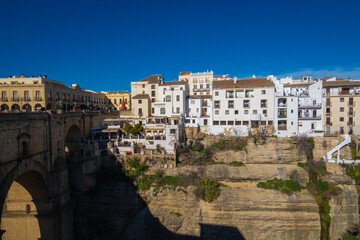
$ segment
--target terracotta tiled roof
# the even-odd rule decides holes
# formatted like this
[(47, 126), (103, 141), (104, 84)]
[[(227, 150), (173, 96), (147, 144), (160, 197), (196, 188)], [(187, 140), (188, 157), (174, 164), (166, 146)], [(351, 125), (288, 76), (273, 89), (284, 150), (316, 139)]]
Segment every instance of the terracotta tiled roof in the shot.
[(123, 90), (125, 91), (111, 91), (103, 92), (106, 94), (110, 94), (125, 93), (131, 93), (127, 90)]
[(342, 80), (339, 80), (335, 81), (324, 81), (323, 83), (323, 87), (334, 87), (351, 86), (355, 86), (353, 87), (358, 86), (359, 88), (360, 84), (360, 81), (354, 81)]
[(133, 99), (149, 99), (149, 95), (147, 94), (139, 94), (135, 96), (134, 95)]
[(308, 87), (313, 84), (307, 83), (299, 83), (297, 84), (284, 84), (284, 87)]
[(179, 76), (188, 75), (189, 75), (193, 72), (189, 71), (191, 72), (180, 72)]
[(155, 84), (160, 82), (160, 81), (163, 77), (163, 75), (161, 74), (155, 74), (150, 76), (149, 76), (141, 80), (138, 81), (141, 82), (147, 82), (151, 84)]
[(228, 88), (247, 87), (266, 86), (274, 86), (274, 83), (270, 80), (265, 79), (267, 78), (249, 78), (245, 79), (237, 79), (236, 84), (233, 79), (229, 80), (217, 80), (219, 81), (214, 80), (213, 83), (213, 88)]
[(226, 74), (222, 75), (215, 75), (212, 77), (217, 78), (230, 78), (229, 74)]
[(164, 85), (168, 86), (171, 85), (185, 85), (186, 83), (186, 81), (164, 81), (163, 84)]

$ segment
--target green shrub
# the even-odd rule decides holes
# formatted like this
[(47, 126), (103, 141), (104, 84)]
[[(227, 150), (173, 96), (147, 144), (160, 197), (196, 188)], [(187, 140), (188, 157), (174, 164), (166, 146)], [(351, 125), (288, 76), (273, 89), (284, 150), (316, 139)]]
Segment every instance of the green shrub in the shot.
[(199, 152), (204, 149), (204, 145), (199, 141), (195, 141), (192, 146), (192, 150), (195, 151)]
[(223, 141), (216, 142), (214, 145), (214, 147), (218, 149), (223, 150), (226, 148), (227, 144), (227, 142), (226, 142), (222, 140)]
[(286, 194), (290, 194), (294, 192), (300, 192), (300, 191), (305, 188), (298, 184), (300, 183), (295, 182), (292, 180), (284, 180), (276, 178), (270, 180), (268, 180), (265, 182), (259, 182), (257, 185), (257, 187), (267, 189), (279, 190)]
[(238, 161), (232, 161), (232, 162), (228, 164), (231, 166), (244, 166), (246, 165), (242, 162)]
[(360, 184), (360, 165), (356, 165), (352, 166), (353, 165), (347, 165), (345, 164), (342, 166), (346, 168), (346, 174), (350, 177), (355, 180), (356, 184)]
[(209, 203), (216, 199), (220, 196), (220, 185), (216, 180), (209, 178), (202, 178), (198, 183), (198, 187), (194, 190), (194, 194), (199, 198), (204, 200)]

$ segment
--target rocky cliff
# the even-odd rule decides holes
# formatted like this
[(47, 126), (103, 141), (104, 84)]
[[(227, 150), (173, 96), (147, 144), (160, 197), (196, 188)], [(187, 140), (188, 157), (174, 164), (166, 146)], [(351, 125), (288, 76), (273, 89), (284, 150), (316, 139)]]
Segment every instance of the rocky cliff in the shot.
[[(174, 169), (164, 169), (166, 175), (174, 175), (197, 172), (206, 177), (214, 178), (223, 184), (220, 195), (217, 199), (210, 203), (198, 199), (193, 192), (195, 187), (191, 186), (184, 188), (169, 186), (155, 192), (153, 187), (149, 190), (137, 193), (131, 183), (122, 181), (107, 182), (92, 193), (80, 194), (77, 198), (77, 235), (79, 239), (87, 239), (90, 235), (95, 236), (99, 239), (140, 239), (192, 239), (319, 239), (321, 226), (319, 214), (319, 208), (310, 192), (306, 190), (288, 195), (276, 190), (258, 188), (256, 184), (261, 181), (265, 181), (272, 178), (287, 179), (295, 169), (298, 174), (299, 181), (303, 186), (309, 181), (308, 176), (304, 169), (297, 166), (297, 162), (305, 160), (299, 155), (296, 147), (291, 139), (272, 139), (267, 144), (257, 145), (249, 143), (244, 151), (218, 151), (215, 156), (216, 162), (221, 164), (212, 164), (205, 166), (180, 166)], [(331, 219), (330, 232), (331, 239), (338, 239), (345, 230), (359, 222), (359, 215), (358, 195), (353, 180), (346, 176), (343, 169), (338, 165), (328, 163), (326, 180), (334, 183), (342, 189), (341, 194), (330, 200), (331, 209), (330, 213)], [(316, 139), (314, 155), (318, 159), (339, 142), (341, 139), (330, 138)], [(246, 165), (238, 167), (228, 165), (232, 161), (242, 161)], [(349, 158), (351, 149), (347, 148), (342, 151), (342, 158)]]

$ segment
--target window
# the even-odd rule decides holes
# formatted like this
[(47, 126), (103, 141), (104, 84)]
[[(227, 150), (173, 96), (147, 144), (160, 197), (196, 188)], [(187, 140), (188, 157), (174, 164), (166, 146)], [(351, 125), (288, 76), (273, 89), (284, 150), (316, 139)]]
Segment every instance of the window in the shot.
[(155, 89), (155, 85), (151, 85), (151, 89)]
[(142, 88), (145, 88), (145, 85), (143, 83)]
[(208, 125), (208, 120), (206, 119), (204, 119), (204, 124), (205, 126)]
[(257, 110), (253, 110), (253, 114), (257, 114)]
[(152, 97), (155, 97), (155, 91), (152, 91)]
[(235, 121), (235, 125), (241, 125), (241, 121)]
[[(56, 100), (59, 101), (60, 99), (60, 97), (59, 92), (56, 92)], [(83, 96), (82, 97), (83, 99)]]
[(261, 121), (261, 125), (266, 125), (266, 121)]
[(196, 108), (196, 113), (199, 113), (199, 108)]
[(200, 89), (203, 89), (203, 84), (200, 84)]
[(244, 114), (249, 114), (249, 110), (244, 110)]
[(152, 108), (152, 114), (154, 114), (155, 110), (154, 112), (154, 108)]
[(267, 100), (261, 100), (260, 104), (262, 108), (266, 108), (267, 106)]
[(228, 108), (234, 108), (234, 101), (232, 100), (230, 101), (228, 101)]
[(165, 114), (166, 112), (165, 108), (160, 108), (160, 114)]
[(170, 129), (170, 133), (172, 134), (176, 134), (176, 129)]
[(219, 110), (215, 110), (215, 115), (219, 115)]
[(291, 113), (293, 113), (293, 110), (291, 110)]
[(180, 113), (180, 109), (181, 108), (177, 107), (176, 112), (178, 115)]
[(250, 106), (250, 100), (244, 100), (243, 105), (244, 108), (249, 108)]
[(340, 121), (343, 122), (344, 121), (344, 117), (340, 117)]
[(30, 99), (29, 96), (29, 91), (24, 91), (24, 98), (26, 99)]
[(340, 107), (340, 112), (344, 112), (344, 107)]
[(142, 115), (143, 114), (142, 109), (143, 108), (139, 108), (138, 111), (138, 115)]
[(226, 125), (226, 121), (220, 121), (220, 125)]
[(172, 96), (168, 95), (166, 97), (166, 102), (171, 102), (171, 97)]
[(177, 95), (176, 97), (176, 101), (180, 101), (180, 95)]
[(209, 89), (210, 87), (210, 85), (208, 84), (206, 84), (206, 89)]
[(344, 98), (340, 98), (340, 102), (344, 102)]
[(114, 104), (117, 104), (117, 99), (114, 99)]
[(234, 121), (228, 121), (228, 125), (234, 125)]
[(217, 90), (215, 93), (215, 96), (219, 96), (219, 92)]
[(194, 85), (194, 90), (198, 89), (197, 88), (197, 85)]
[(240, 111), (236, 110), (234, 112), (236, 115), (240, 113), (238, 112)]
[(214, 108), (220, 108), (220, 101), (215, 101), (214, 104)]
[(243, 125), (247, 125), (245, 126), (249, 125), (249, 121), (243, 121)]
[(138, 100), (138, 103), (141, 104), (142, 104), (142, 100)]
[(155, 102), (155, 98), (152, 98), (151, 101), (154, 102)]
[(3, 100), (7, 99), (6, 92), (7, 91), (2, 91), (2, 98)]
[(261, 90), (261, 94), (264, 95), (266, 94), (266, 90)]
[(127, 104), (127, 99), (125, 99), (125, 104)]
[(273, 123), (273, 121), (268, 121), (268, 125), (272, 125)]
[(225, 110), (225, 115), (229, 115), (229, 110)]
[(190, 101), (191, 104), (195, 104), (195, 101), (193, 100)]
[(219, 121), (213, 121), (213, 125), (219, 125)]
[(195, 119), (194, 120), (193, 118), (192, 123), (195, 123)]
[(263, 114), (267, 114), (267, 110), (263, 110)]
[(18, 99), (18, 92), (17, 91), (13, 91), (13, 99), (16, 100)]

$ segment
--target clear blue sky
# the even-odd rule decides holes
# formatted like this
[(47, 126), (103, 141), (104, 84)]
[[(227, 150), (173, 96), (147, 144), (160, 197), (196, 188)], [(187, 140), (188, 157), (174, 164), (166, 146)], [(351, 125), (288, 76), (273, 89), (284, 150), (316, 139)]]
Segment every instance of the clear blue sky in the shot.
[(182, 71), (196, 71), (214, 70), (215, 74), (228, 73), (232, 76), (245, 77), (255, 74), (260, 76), (271, 73), (276, 75), (291, 74), (297, 75), (302, 74), (322, 75), (335, 74), (345, 77), (360, 78), (360, 1), (274, 1), (270, 0), (258, 1), (204, 1), (170, 0), (166, 1), (108, 0), (97, 1), (37, 0), (0, 0), (0, 77), (23, 74), (30, 75), (48, 74), (49, 78), (66, 82), (67, 84), (76, 83), (87, 89), (100, 90), (123, 90), (130, 89), (130, 82), (139, 80), (151, 74), (164, 74), (166, 80), (173, 80)]

